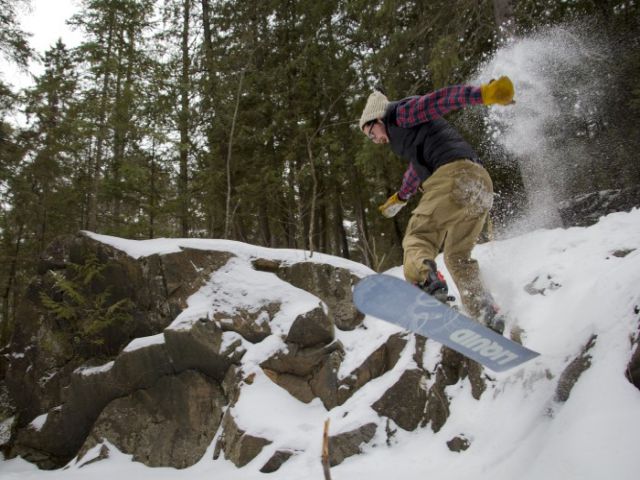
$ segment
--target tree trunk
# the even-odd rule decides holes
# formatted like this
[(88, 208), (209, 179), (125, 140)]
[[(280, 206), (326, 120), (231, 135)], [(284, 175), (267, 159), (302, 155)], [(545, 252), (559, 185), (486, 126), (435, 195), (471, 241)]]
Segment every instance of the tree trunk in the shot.
[(204, 39), (203, 37), (205, 57), (209, 83), (207, 92), (212, 93), (214, 72), (212, 33), (210, 22), (210, 15), (211, 9), (209, 0), (201, 0), (203, 23), (203, 29)]
[(216, 173), (221, 167), (214, 156), (218, 142), (215, 138), (215, 127), (214, 114), (216, 77), (213, 47), (213, 35), (211, 25), (211, 9), (210, 0), (201, 0), (203, 33), (203, 45), (206, 73), (204, 91), (202, 101), (202, 120), (206, 125), (207, 148), (206, 161), (205, 165), (208, 170), (207, 194), (205, 198), (205, 208), (207, 219), (207, 232), (210, 237), (215, 236), (217, 212), (221, 210), (215, 193), (221, 186), (213, 183)]
[(316, 206), (318, 182), (316, 174), (315, 162), (312, 150), (312, 140), (308, 138), (307, 141), (307, 153), (310, 166), (312, 181), (312, 186), (309, 223), (308, 236), (308, 248), (310, 251), (310, 255), (312, 258), (315, 248), (315, 244), (314, 239), (316, 223)]
[(263, 245), (269, 247), (273, 247), (273, 241), (269, 218), (268, 207), (267, 209), (268, 201), (266, 194), (260, 203), (259, 208), (260, 215), (259, 222), (262, 240)]
[(156, 162), (155, 158), (156, 152), (155, 138), (154, 138), (149, 158), (149, 164), (148, 162), (150, 188), (149, 193), (149, 225), (148, 236), (150, 239), (155, 238), (155, 229), (156, 213), (158, 193), (156, 183)]
[(8, 342), (14, 320), (14, 312), (11, 307), (11, 297), (15, 297), (14, 293), (18, 269), (18, 260), (20, 249), (23, 239), (24, 223), (20, 222), (15, 242), (14, 251), (10, 261), (9, 271), (7, 277), (7, 281), (2, 298), (2, 315), (0, 319), (0, 344), (4, 345)]
[(349, 245), (347, 233), (344, 224), (344, 218), (341, 192), (337, 189), (335, 193), (334, 206), (335, 211), (334, 215), (335, 221), (335, 227), (337, 242), (340, 247), (340, 254), (343, 258), (350, 259)]
[[(116, 109), (114, 128), (113, 163), (113, 176), (112, 180), (115, 187), (112, 210), (115, 222), (121, 222), (122, 193), (119, 186), (121, 179), (121, 171), (124, 160), (127, 143), (127, 137), (130, 126), (130, 104), (132, 100), (133, 67), (134, 63), (135, 39), (134, 27), (130, 26), (127, 34), (129, 41), (125, 54), (127, 64), (123, 80), (120, 72), (123, 60), (120, 52), (118, 56), (118, 69), (116, 95), (115, 101)], [(121, 51), (124, 47), (124, 39), (121, 39)]]
[(181, 49), (182, 49), (182, 65), (180, 87), (180, 103), (181, 107), (178, 121), (180, 134), (179, 159), (178, 194), (180, 226), (182, 237), (188, 237), (190, 228), (189, 215), (189, 207), (190, 201), (188, 187), (188, 161), (190, 146), (189, 125), (190, 127), (190, 114), (189, 110), (190, 106), (189, 96), (190, 90), (190, 81), (189, 29), (191, 0), (184, 0), (183, 11), (183, 23)]
[(225, 223), (224, 238), (229, 238), (230, 229), (233, 213), (231, 209), (232, 180), (231, 175), (231, 167), (233, 143), (235, 129), (239, 108), (240, 101), (245, 73), (244, 68), (240, 74), (234, 111), (229, 138), (226, 165), (227, 190), (226, 195)]
[(110, 14), (107, 38), (107, 47), (105, 59), (103, 60), (104, 69), (100, 99), (100, 103), (98, 123), (98, 130), (96, 136), (96, 143), (95, 156), (93, 162), (91, 180), (91, 188), (89, 193), (87, 219), (87, 229), (92, 231), (97, 229), (98, 221), (98, 199), (103, 157), (104, 142), (106, 138), (106, 132), (107, 128), (106, 123), (107, 113), (108, 95), (111, 72), (109, 66), (111, 62), (116, 16), (113, 12)]

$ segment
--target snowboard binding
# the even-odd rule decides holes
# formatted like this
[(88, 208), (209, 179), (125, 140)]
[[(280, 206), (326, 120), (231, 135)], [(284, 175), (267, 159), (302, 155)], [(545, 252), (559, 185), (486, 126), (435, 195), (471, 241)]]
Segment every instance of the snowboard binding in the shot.
[(442, 274), (438, 269), (434, 261), (430, 260), (425, 260), (424, 262), (429, 268), (426, 279), (423, 283), (418, 282), (416, 286), (442, 303), (448, 304), (455, 301), (455, 297), (449, 295), (447, 282)]

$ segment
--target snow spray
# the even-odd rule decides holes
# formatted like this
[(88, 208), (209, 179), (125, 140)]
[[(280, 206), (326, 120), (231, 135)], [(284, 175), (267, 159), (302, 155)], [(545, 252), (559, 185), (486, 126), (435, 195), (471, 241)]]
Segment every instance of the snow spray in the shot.
[(519, 38), (512, 39), (496, 50), (493, 56), (480, 67), (472, 80), (474, 84), (485, 83), (502, 75), (508, 75), (514, 83), (516, 104), (508, 107), (491, 107), (486, 114), (487, 133), (492, 143), (503, 151), (510, 160), (518, 163), (527, 198), (523, 217), (510, 226), (511, 233), (520, 233), (538, 228), (559, 227), (558, 203), (566, 199), (566, 189), (573, 175), (578, 175), (585, 161), (585, 137), (589, 136), (589, 125), (597, 115), (604, 95), (602, 85), (606, 77), (606, 46), (593, 35), (575, 27), (553, 27)]

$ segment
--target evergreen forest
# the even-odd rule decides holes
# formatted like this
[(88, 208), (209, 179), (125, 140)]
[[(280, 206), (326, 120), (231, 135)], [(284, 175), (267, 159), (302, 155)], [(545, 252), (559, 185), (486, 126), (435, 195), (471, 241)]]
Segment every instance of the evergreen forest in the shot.
[[(359, 115), (373, 87), (382, 87), (391, 100), (421, 94), (449, 85), (469, 82), (502, 45), (544, 29), (561, 28), (595, 38), (605, 46), (591, 66), (601, 72), (599, 111), (563, 118), (567, 136), (590, 158), (587, 169), (567, 184), (566, 196), (633, 185), (640, 181), (640, 10), (637, 0), (80, 0), (77, 14), (69, 22), (84, 38), (80, 46), (68, 47), (61, 38), (39, 59), (19, 21), (20, 12), (29, 7), (29, 0), (0, 0), (0, 56), (25, 70), (32, 61), (42, 61), (43, 70), (27, 88), (14, 88), (0, 71), (0, 341), (5, 342), (24, 291), (45, 248), (57, 237), (84, 230), (133, 239), (168, 237), (224, 238), (268, 247), (302, 249), (349, 258), (381, 271), (401, 263), (401, 241), (411, 208), (391, 220), (383, 218), (376, 208), (398, 189), (406, 165), (387, 149), (373, 144), (358, 130)], [(448, 117), (482, 156), (499, 192), (495, 215), (512, 215), (523, 204), (525, 173), (503, 150), (492, 145), (484, 116), (456, 113)]]

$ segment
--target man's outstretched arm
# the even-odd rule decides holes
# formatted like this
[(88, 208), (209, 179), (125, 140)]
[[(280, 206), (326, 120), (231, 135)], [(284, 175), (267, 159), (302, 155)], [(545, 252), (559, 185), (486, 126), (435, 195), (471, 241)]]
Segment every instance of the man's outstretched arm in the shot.
[(503, 105), (513, 104), (514, 88), (510, 78), (502, 76), (496, 81), (492, 81), (479, 87), (467, 85), (459, 85), (446, 87), (422, 96), (411, 97), (396, 107), (396, 122), (399, 127), (410, 128), (415, 126), (443, 116), (450, 112), (469, 106), (484, 104), (488, 105), (497, 103)]

